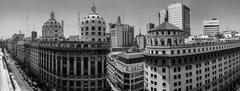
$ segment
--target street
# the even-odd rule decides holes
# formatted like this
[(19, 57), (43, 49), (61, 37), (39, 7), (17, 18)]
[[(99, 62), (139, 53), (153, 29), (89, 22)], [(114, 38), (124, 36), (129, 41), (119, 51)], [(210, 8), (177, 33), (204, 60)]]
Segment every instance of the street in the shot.
[[(24, 77), (23, 77), (21, 72), (19, 70), (15, 64), (13, 59), (9, 56), (8, 57), (6, 60), (7, 60), (7, 64), (9, 64), (9, 66), (12, 70), (12, 74), (14, 75), (16, 82), (17, 80), (18, 85), (22, 91), (34, 91), (30, 85), (28, 84), (26, 80), (24, 80)], [(7, 55), (9, 55), (8, 53)]]

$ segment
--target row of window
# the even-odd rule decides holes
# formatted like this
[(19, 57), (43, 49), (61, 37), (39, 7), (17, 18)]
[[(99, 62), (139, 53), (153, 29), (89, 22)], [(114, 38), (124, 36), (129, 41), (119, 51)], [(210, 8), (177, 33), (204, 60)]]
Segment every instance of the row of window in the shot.
[[(209, 51), (217, 49), (222, 49), (230, 47), (237, 46), (236, 44), (234, 45), (225, 45), (219, 46), (207, 47), (194, 49), (190, 49), (176, 50), (171, 50), (171, 53), (169, 54), (182, 54), (196, 52), (200, 52)], [(159, 51), (157, 50), (149, 50), (148, 52), (151, 54), (166, 54), (166, 51), (164, 50)], [(167, 45), (171, 45), (171, 40), (169, 40), (169, 43), (168, 41)], [(164, 44), (166, 42), (162, 42), (164, 46)]]
[(184, 34), (180, 31), (159, 31), (155, 32), (151, 32), (147, 34), (152, 35), (158, 35), (156, 36), (161, 35), (179, 35)]
[[(92, 20), (91, 23), (95, 23), (95, 20)], [(90, 22), (87, 20), (85, 22), (87, 24)], [(100, 19), (98, 22), (98, 23), (102, 24), (101, 23)], [(104, 25), (105, 23), (106, 22), (102, 22)], [(82, 22), (83, 25), (85, 23), (83, 22)]]
[[(100, 25), (98, 28), (98, 31), (103, 31), (101, 30), (106, 31), (105, 27), (102, 28)], [(95, 25), (94, 27), (93, 25), (91, 28), (92, 31), (95, 31), (96, 29)], [(85, 31), (88, 31), (89, 29), (88, 25), (86, 28), (85, 26)], [(84, 28), (82, 26), (81, 30), (84, 31)]]
[[(102, 36), (100, 35), (106, 35), (106, 33), (105, 32), (101, 33), (103, 32), (98, 32), (98, 35)], [(87, 32), (85, 32), (85, 35), (89, 35), (89, 33)], [(91, 32), (92, 35), (95, 35), (95, 32)], [(82, 35), (84, 34), (83, 32)]]

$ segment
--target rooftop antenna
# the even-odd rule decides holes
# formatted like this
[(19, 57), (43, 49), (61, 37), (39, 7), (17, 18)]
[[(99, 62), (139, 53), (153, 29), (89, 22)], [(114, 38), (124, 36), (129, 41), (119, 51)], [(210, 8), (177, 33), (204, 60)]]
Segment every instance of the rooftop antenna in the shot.
[(80, 28), (81, 30), (80, 25), (80, 13), (78, 13), (78, 33), (80, 36), (81, 31)]
[(121, 20), (123, 20), (122, 24), (126, 23), (125, 22), (125, 3), (123, 6), (123, 19)]
[(33, 26), (33, 31), (35, 31), (35, 23)]
[(26, 14), (26, 32), (28, 32), (28, 18), (29, 18), (28, 14)]

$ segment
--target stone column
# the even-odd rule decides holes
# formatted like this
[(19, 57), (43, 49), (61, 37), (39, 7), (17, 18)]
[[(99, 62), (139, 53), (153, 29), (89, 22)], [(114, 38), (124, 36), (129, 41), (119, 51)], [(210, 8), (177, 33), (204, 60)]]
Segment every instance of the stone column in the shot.
[(98, 73), (98, 57), (95, 57), (95, 61), (94, 59), (95, 65), (95, 77)]
[(89, 77), (91, 74), (91, 63), (90, 63), (92, 59), (88, 56), (88, 73)]
[(74, 57), (74, 74), (76, 77), (77, 73), (77, 59), (78, 58)]
[(67, 75), (69, 75), (70, 71), (70, 65), (69, 58), (69, 54), (66, 55), (68, 55), (67, 58)]
[(83, 75), (84, 67), (83, 68), (84, 64), (83, 63), (84, 57), (81, 57), (81, 75)]
[(63, 56), (60, 56), (60, 74), (63, 75), (63, 68), (62, 70), (63, 66)]
[(104, 63), (105, 57), (101, 56), (102, 60), (101, 59), (102, 66), (101, 70), (102, 68), (102, 74), (104, 74)]
[(59, 73), (58, 72), (58, 67), (57, 69), (58, 65), (58, 61), (60, 60), (57, 59), (57, 55), (55, 53), (55, 61), (54, 59), (55, 63), (55, 74)]

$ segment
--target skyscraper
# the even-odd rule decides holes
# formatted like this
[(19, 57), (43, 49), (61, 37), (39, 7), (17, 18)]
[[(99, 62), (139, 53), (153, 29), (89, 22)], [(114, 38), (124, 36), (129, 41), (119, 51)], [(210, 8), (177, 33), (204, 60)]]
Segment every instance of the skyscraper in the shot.
[(110, 28), (111, 40), (112, 44), (111, 42), (113, 48), (125, 47), (129, 47), (133, 45), (134, 39), (134, 27), (127, 24), (122, 24), (121, 21), (120, 16), (118, 16), (117, 23), (113, 24), (115, 23), (109, 23)]
[(164, 20), (168, 20), (168, 10), (166, 9), (162, 9), (161, 11), (160, 9), (159, 18), (159, 25), (164, 22), (166, 21)]
[(155, 24), (154, 24), (150, 22), (146, 24), (146, 28), (147, 32), (151, 30), (151, 29), (155, 27)]
[(190, 8), (183, 4), (179, 2), (179, 3), (170, 4), (167, 9), (164, 9), (160, 10), (159, 17), (159, 22), (160, 24), (164, 22), (165, 21), (167, 21), (172, 24), (178, 27), (182, 30), (184, 31), (184, 33), (185, 37), (191, 36), (190, 35)]
[(35, 38), (37, 38), (37, 32), (36, 31), (32, 31), (31, 36), (33, 41)]
[(210, 36), (211, 37), (215, 36), (215, 34), (219, 33), (219, 20), (218, 20), (215, 18), (214, 18), (210, 20), (204, 20), (203, 23), (203, 34), (206, 35)]

